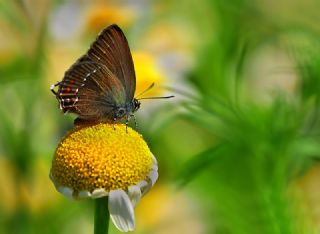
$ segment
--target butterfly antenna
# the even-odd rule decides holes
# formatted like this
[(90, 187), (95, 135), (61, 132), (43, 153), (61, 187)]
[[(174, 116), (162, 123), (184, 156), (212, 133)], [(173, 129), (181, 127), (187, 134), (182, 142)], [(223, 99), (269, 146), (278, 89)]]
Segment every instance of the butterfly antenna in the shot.
[(137, 100), (141, 100), (152, 99), (166, 99), (175, 97), (173, 95), (167, 96), (156, 97), (152, 97), (138, 98), (140, 96), (144, 94), (148, 91), (154, 87), (155, 83), (153, 82), (150, 86), (138, 95), (136, 97)]
[(148, 97), (137, 99), (138, 100), (154, 99), (167, 99), (175, 97), (174, 95), (169, 95), (171, 96), (167, 96), (153, 97)]
[(150, 86), (138, 95), (137, 94), (136, 98), (142, 95), (154, 87), (155, 83), (153, 82)]

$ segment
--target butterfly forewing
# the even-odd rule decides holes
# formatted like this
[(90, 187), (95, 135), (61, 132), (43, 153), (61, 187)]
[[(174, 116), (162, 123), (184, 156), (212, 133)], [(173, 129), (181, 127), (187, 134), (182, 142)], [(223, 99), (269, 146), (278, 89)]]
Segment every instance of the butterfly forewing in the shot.
[(116, 25), (111, 25), (102, 31), (99, 35), (97, 39), (91, 46), (87, 54), (89, 58), (98, 63), (101, 63), (107, 66), (112, 73), (120, 80), (123, 85), (125, 89), (126, 97), (126, 101), (132, 101), (136, 87), (136, 81), (133, 62), (128, 43), (123, 33), (120, 28)]

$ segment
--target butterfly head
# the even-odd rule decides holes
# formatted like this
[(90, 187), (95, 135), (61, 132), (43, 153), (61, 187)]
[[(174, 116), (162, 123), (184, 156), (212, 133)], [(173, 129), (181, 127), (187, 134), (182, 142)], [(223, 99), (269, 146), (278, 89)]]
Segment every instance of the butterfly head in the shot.
[(140, 101), (135, 98), (134, 97), (132, 104), (133, 109), (132, 107), (134, 113), (136, 111), (140, 108), (140, 103), (141, 105)]
[(118, 107), (115, 110), (115, 114), (114, 118), (117, 119), (121, 119), (125, 117), (125, 116), (129, 116), (133, 113), (137, 111), (140, 107), (140, 103), (137, 99), (133, 99), (133, 101), (124, 106)]

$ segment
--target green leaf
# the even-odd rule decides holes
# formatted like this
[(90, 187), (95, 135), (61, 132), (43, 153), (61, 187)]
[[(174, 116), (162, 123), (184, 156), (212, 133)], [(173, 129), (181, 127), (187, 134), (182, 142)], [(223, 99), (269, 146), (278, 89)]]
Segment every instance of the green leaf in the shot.
[(198, 174), (202, 172), (206, 169), (213, 163), (217, 160), (219, 160), (219, 157), (223, 157), (226, 153), (226, 150), (228, 150), (228, 147), (224, 144), (219, 144), (215, 146), (204, 151), (199, 154), (194, 156), (184, 164), (177, 175), (178, 183), (180, 186), (184, 186), (192, 180), (196, 178)]

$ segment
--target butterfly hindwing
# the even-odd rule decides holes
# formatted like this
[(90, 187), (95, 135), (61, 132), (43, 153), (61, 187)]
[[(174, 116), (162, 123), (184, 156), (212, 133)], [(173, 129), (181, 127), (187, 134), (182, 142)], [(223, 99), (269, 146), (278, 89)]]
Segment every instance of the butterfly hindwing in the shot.
[[(113, 118), (113, 111), (116, 106), (125, 104), (124, 88), (122, 84), (110, 71), (106, 66), (89, 60), (85, 56), (78, 60), (70, 69), (66, 71), (64, 78), (60, 83), (57, 95), (60, 103), (60, 108), (65, 112), (72, 112), (78, 114), (80, 118), (87, 119), (101, 120)], [(102, 82), (105, 78), (109, 82)]]

